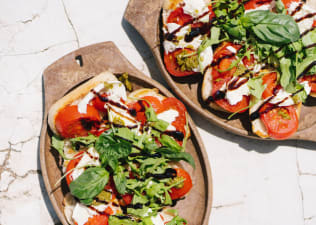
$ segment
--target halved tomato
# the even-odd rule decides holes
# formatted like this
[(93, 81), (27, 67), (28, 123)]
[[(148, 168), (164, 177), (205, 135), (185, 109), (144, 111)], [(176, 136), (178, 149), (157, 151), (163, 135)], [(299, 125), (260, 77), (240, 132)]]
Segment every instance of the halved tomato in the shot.
[(175, 51), (168, 53), (165, 52), (164, 55), (164, 61), (167, 71), (172, 75), (177, 77), (181, 77), (197, 74), (199, 73), (192, 71), (181, 71), (180, 67), (177, 62), (177, 58), (176, 57), (184, 51), (186, 51), (187, 54), (196, 53), (196, 51), (188, 48), (182, 49), (182, 48), (180, 49), (176, 49)]
[(309, 84), (311, 88), (311, 92), (314, 93), (316, 93), (316, 74), (312, 75), (308, 75), (304, 76), (299, 80), (302, 81), (308, 81)]
[(287, 106), (277, 107), (271, 103), (267, 103), (259, 110), (260, 114), (260, 118), (264, 124), (270, 137), (274, 138), (275, 139), (285, 139), (289, 137), (296, 132), (296, 131), (298, 127), (298, 117), (296, 111), (295, 106)]
[(101, 215), (95, 215), (89, 218), (88, 217), (88, 221), (83, 225), (108, 225), (108, 216), (103, 214)]
[(190, 22), (192, 19), (193, 18), (189, 15), (184, 13), (184, 11), (182, 7), (179, 7), (170, 13), (170, 14), (167, 19), (167, 23), (175, 23), (180, 25), (181, 26), (185, 24)]
[(97, 131), (96, 127), (101, 120), (99, 113), (93, 106), (87, 105), (87, 113), (83, 114), (78, 112), (78, 108), (77, 105), (68, 105), (59, 111), (55, 119), (55, 125), (58, 132), (62, 137), (67, 138), (71, 138), (79, 136), (86, 136), (90, 133), (93, 133)]
[(175, 168), (175, 169), (177, 173), (177, 177), (180, 177), (184, 179), (183, 185), (181, 188), (177, 188), (175, 187), (171, 188), (170, 192), (169, 193), (171, 197), (172, 200), (178, 199), (186, 195), (191, 189), (193, 185), (192, 182), (192, 180), (188, 172), (181, 168)]

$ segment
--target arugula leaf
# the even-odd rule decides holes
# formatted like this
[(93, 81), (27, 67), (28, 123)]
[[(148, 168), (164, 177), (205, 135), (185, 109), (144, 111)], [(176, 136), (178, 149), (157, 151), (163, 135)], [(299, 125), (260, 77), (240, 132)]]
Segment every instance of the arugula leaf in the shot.
[(251, 96), (252, 95), (258, 99), (260, 100), (265, 89), (267, 85), (263, 85), (263, 82), (262, 77), (256, 77), (249, 79), (247, 83), (247, 84), (249, 88)]
[(145, 116), (146, 114), (147, 121), (151, 122), (155, 122), (158, 121), (157, 116), (152, 106), (151, 105), (150, 103), (148, 108), (147, 106), (145, 110)]
[(60, 155), (61, 155), (64, 160), (71, 160), (65, 156), (64, 151), (64, 140), (62, 140), (55, 136), (52, 136), (52, 147), (56, 150), (57, 150)]
[(171, 221), (166, 224), (167, 225), (180, 225), (187, 224), (187, 221), (184, 219), (178, 216), (174, 217)]
[(79, 177), (70, 183), (69, 187), (72, 194), (73, 195), (79, 199), (82, 203), (87, 204), (91, 204), (93, 200), (94, 196), (95, 197), (103, 190), (109, 179), (109, 173), (103, 168), (96, 167), (92, 167), (87, 169), (79, 176)]
[(122, 138), (126, 140), (134, 141), (135, 133), (130, 129), (126, 127), (121, 127), (123, 128), (116, 128), (115, 131), (115, 135)]
[(119, 219), (118, 217), (114, 216), (110, 216), (108, 222), (109, 225), (138, 225), (138, 223), (134, 221), (127, 219)]
[(202, 52), (208, 47), (212, 45), (220, 43), (223, 40), (219, 40), (220, 34), (220, 28), (213, 26), (210, 33), (211, 35), (210, 39), (207, 39), (203, 40), (197, 51), (197, 52), (199, 56), (201, 52)]
[(169, 123), (163, 120), (158, 119), (156, 122), (153, 122), (152, 127), (153, 127), (162, 132), (164, 132), (167, 128), (169, 125)]
[(281, 76), (280, 83), (283, 88), (286, 89), (293, 79), (292, 78), (292, 74), (290, 70), (291, 62), (291, 60), (287, 58), (282, 58), (280, 61)]
[(91, 134), (87, 135), (89, 136), (81, 137), (77, 137), (69, 139), (70, 143), (71, 141), (72, 146), (74, 146), (78, 143), (82, 144), (86, 146), (87, 146), (94, 143), (96, 141), (97, 137)]
[(142, 204), (146, 204), (148, 201), (148, 197), (147, 199), (146, 195), (141, 195), (135, 194), (133, 197), (132, 204), (134, 205), (138, 203)]
[(124, 173), (124, 168), (121, 166), (119, 166), (113, 177), (113, 178), (115, 185), (117, 191), (121, 194), (125, 194), (126, 192), (126, 185), (127, 181), (126, 177)]
[(137, 216), (141, 218), (151, 216), (153, 214), (151, 210), (150, 211), (149, 207), (144, 207), (144, 206), (140, 209), (127, 208), (127, 213), (130, 214)]
[(193, 158), (189, 153), (185, 152), (177, 152), (168, 148), (162, 148), (164, 147), (157, 149), (156, 151), (160, 153), (166, 158), (171, 160), (178, 161), (183, 160), (190, 164), (194, 169), (195, 167), (195, 162)]
[(282, 14), (276, 14), (269, 11), (262, 10), (253, 11), (245, 14), (241, 17), (241, 22), (245, 28), (251, 30), (258, 38), (267, 43), (279, 45), (287, 44), (299, 40), (300, 36), (299, 28), (297, 24), (291, 16)]
[[(302, 62), (297, 65), (296, 70), (296, 78), (297, 78), (302, 75), (303, 75), (303, 71), (304, 73), (306, 69), (311, 65), (312, 65), (313, 61), (314, 63), (316, 59), (316, 55), (311, 55), (307, 57), (302, 61)], [(316, 68), (316, 65), (314, 65), (313, 68)], [(311, 67), (310, 69), (312, 69)]]
[(163, 134), (159, 139), (159, 141), (162, 145), (178, 151), (181, 151), (182, 149), (182, 147), (171, 137), (167, 135)]
[(148, 174), (159, 174), (164, 173), (167, 165), (166, 161), (167, 161), (166, 159), (162, 158), (147, 158), (143, 160), (139, 159), (137, 160), (140, 162), (140, 166), (139, 168), (142, 174), (143, 175), (150, 173)]
[(114, 170), (112, 171), (116, 171), (118, 164), (118, 160), (121, 159), (127, 158), (130, 153), (132, 148), (132, 144), (129, 142), (125, 140), (115, 136), (114, 135), (112, 131), (109, 131), (104, 133), (100, 135), (96, 142), (95, 147), (100, 156), (100, 159), (103, 167), (105, 167), (108, 165)]
[(294, 101), (296, 104), (302, 102), (304, 103), (308, 96), (305, 90), (303, 85), (298, 83), (297, 82), (295, 89), (296, 87), (296, 91), (293, 97), (292, 97)]

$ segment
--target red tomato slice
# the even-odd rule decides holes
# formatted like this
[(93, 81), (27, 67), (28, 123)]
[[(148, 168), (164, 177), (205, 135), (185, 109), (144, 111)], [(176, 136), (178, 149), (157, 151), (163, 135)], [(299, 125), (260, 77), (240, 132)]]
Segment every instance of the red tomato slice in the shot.
[[(97, 97), (93, 98), (92, 102), (91, 100), (93, 106), (98, 110), (102, 112), (107, 112), (107, 109), (104, 108), (105, 102), (104, 103), (101, 99), (100, 101), (100, 98), (96, 96)], [(102, 97), (107, 97), (107, 94), (103, 93), (105, 94), (101, 94)]]
[(245, 56), (242, 60), (244, 65), (248, 68), (254, 64), (255, 63), (255, 59), (253, 53), (252, 55), (251, 53), (250, 58), (249, 60), (248, 57)]
[[(265, 126), (270, 137), (274, 138), (275, 139), (286, 139), (296, 132), (296, 131), (298, 127), (298, 119), (295, 107), (294, 106), (276, 107), (273, 104), (267, 103), (259, 110), (260, 114), (260, 118), (263, 122)], [(288, 118), (284, 118), (283, 114), (287, 115), (290, 117)]]
[(91, 217), (90, 217), (86, 223), (83, 225), (108, 225), (108, 216), (106, 215), (95, 215)]
[(172, 200), (178, 199), (186, 195), (191, 189), (193, 185), (192, 182), (192, 180), (189, 174), (184, 169), (180, 168), (177, 168), (175, 169), (177, 173), (177, 177), (181, 177), (184, 179), (183, 186), (182, 188), (171, 188), (170, 192), (169, 193), (171, 197)]
[(177, 8), (173, 11), (172, 11), (167, 19), (167, 23), (175, 23), (180, 25), (181, 26), (191, 21), (192, 19), (193, 18), (189, 15), (184, 13), (184, 12), (183, 8), (179, 7), (180, 8)]
[(263, 1), (261, 0), (249, 0), (251, 1), (247, 1), (244, 5), (245, 10), (255, 9), (263, 5), (271, 4), (272, 0)]
[[(212, 78), (213, 86), (211, 95), (214, 96), (225, 83), (232, 79), (233, 76), (236, 71), (236, 68), (233, 68), (227, 71), (226, 71), (236, 59), (236, 58), (233, 54), (227, 47), (230, 46), (234, 48), (238, 51), (241, 47), (240, 45), (236, 45), (228, 42), (224, 42), (220, 47), (218, 47), (214, 53), (214, 62), (220, 61), (218, 65), (213, 66), (212, 71)], [(243, 96), (242, 101), (241, 101), (234, 105), (228, 103), (227, 99), (220, 99), (215, 101), (218, 105), (227, 111), (232, 112), (237, 112), (241, 113), (246, 111), (246, 108), (249, 104), (249, 96)], [(247, 64), (252, 63), (252, 57), (250, 60), (244, 59)], [(232, 57), (224, 58), (228, 56)], [(225, 72), (219, 72), (223, 70)]]
[[(176, 56), (183, 52), (185, 50), (183, 49), (176, 49), (176, 50), (172, 52), (167, 54), (165, 51), (164, 56), (164, 61), (167, 71), (172, 75), (178, 77), (188, 76), (191, 75), (198, 74), (197, 72), (191, 71), (181, 71), (177, 62)], [(197, 52), (195, 50), (189, 49), (185, 48), (187, 49), (185, 49), (188, 54)]]
[(208, 7), (210, 15), (209, 14), (209, 18), (211, 21), (214, 17), (215, 18), (216, 15), (215, 14), (212, 8), (212, 4), (211, 3)]
[[(80, 151), (82, 152), (77, 153), (74, 158), (76, 158), (70, 161), (69, 162), (66, 169), (66, 173), (67, 173), (66, 177), (66, 181), (68, 185), (68, 187), (73, 180), (72, 175), (73, 170), (72, 172), (71, 169), (72, 170), (77, 166), (81, 159), (83, 155), (84, 151)], [(71, 172), (69, 172), (70, 170)]]
[(67, 138), (71, 138), (79, 136), (86, 136), (90, 133), (93, 133), (96, 129), (95, 125), (99, 123), (101, 120), (99, 113), (93, 106), (87, 105), (87, 113), (83, 114), (79, 113), (77, 105), (68, 105), (59, 111), (55, 119), (55, 125), (58, 132), (62, 137)]
[(272, 96), (274, 90), (277, 85), (277, 74), (276, 72), (272, 72), (272, 73), (265, 74), (262, 78), (262, 83), (267, 85), (263, 93), (262, 94), (262, 98), (265, 99)]
[(124, 202), (125, 205), (127, 205), (131, 204), (133, 197), (133, 195), (131, 194), (126, 194), (122, 196), (122, 198)]
[(299, 80), (302, 81), (308, 81), (310, 86), (311, 86), (311, 91), (312, 93), (316, 93), (316, 74), (312, 75), (302, 76), (304, 77)]

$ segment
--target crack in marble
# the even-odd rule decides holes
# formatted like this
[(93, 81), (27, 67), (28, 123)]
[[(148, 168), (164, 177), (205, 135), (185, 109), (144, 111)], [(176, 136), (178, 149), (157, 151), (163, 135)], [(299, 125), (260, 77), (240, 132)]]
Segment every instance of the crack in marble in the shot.
[(52, 48), (65, 44), (73, 42), (78, 42), (75, 40), (70, 40), (68, 41), (57, 43), (53, 45), (47, 47), (43, 49), (37, 51), (21, 53), (12, 54), (8, 54), (0, 55), (0, 56), (5, 57), (16, 56), (33, 55), (43, 53), (51, 49)]
[(18, 21), (24, 24), (30, 23), (34, 21), (34, 20), (40, 16), (39, 14), (34, 14), (31, 18), (23, 21)]
[[(301, 184), (300, 183), (300, 177), (302, 173), (299, 165), (298, 154), (298, 149), (296, 149), (296, 160), (297, 174), (297, 178), (298, 186), (300, 193), (301, 202), (302, 206), (302, 216), (303, 221), (305, 221), (305, 217), (304, 200), (304, 196)], [(302, 223), (305, 224), (305, 222)]]
[(225, 208), (232, 207), (244, 204), (244, 202), (242, 201), (238, 202), (235, 202), (230, 204), (216, 205), (212, 206), (212, 208), (216, 209)]
[(76, 39), (77, 47), (80, 48), (79, 40), (77, 32), (71, 20), (67, 10), (65, 4), (63, 0), (61, 0), (64, 10), (65, 14), (70, 25), (75, 35)]
[(305, 221), (311, 220), (315, 218), (316, 216), (315, 214), (314, 216), (312, 216), (304, 218)]

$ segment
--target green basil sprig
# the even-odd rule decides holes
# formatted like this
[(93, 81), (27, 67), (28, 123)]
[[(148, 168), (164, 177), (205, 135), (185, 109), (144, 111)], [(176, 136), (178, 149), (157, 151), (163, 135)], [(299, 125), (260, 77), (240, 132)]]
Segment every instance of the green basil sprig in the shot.
[(94, 196), (95, 197), (103, 190), (109, 179), (109, 173), (104, 168), (96, 167), (91, 167), (86, 170), (76, 179), (70, 183), (69, 187), (72, 194), (73, 195), (79, 199), (83, 203), (87, 205), (91, 204), (93, 200)]
[(269, 11), (263, 10), (257, 10), (244, 14), (241, 18), (242, 25), (247, 29), (253, 32), (258, 38), (267, 43), (278, 45), (286, 44), (297, 41), (300, 37), (299, 29), (297, 24), (291, 16), (283, 14), (279, 14), (273, 13)]

